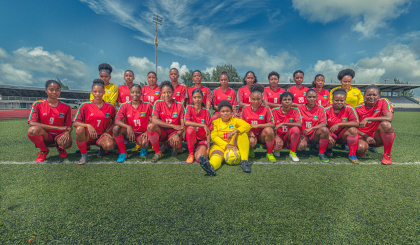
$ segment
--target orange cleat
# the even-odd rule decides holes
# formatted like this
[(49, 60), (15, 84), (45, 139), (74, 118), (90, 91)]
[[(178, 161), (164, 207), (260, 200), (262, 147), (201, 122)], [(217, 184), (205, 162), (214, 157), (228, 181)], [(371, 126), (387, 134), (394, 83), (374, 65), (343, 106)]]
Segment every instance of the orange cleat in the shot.
[(194, 155), (189, 154), (187, 159), (186, 162), (187, 163), (193, 163), (194, 161)]
[(46, 152), (44, 152), (40, 151), (38, 154), (36, 161), (37, 163), (44, 162), (46, 159), (48, 152), (49, 154), (49, 150), (48, 148)]
[(385, 165), (391, 165), (392, 163), (392, 157), (390, 155), (386, 154), (384, 154), (382, 159), (381, 163)]

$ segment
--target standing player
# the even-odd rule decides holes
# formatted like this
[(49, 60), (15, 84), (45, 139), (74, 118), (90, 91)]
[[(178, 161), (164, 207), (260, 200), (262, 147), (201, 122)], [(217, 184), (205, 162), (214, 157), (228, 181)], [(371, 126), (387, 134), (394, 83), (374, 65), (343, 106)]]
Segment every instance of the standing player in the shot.
[(155, 72), (151, 71), (150, 71), (147, 76), (148, 86), (146, 86), (142, 87), (142, 101), (151, 103), (153, 105), (156, 101), (160, 99), (161, 93), (160, 88), (157, 84), (157, 77)]
[(293, 161), (298, 162), (299, 158), (297, 157), (296, 150), (306, 150), (306, 145), (299, 144), (300, 142), (300, 135), (302, 124), (302, 119), (300, 113), (298, 109), (293, 107), (292, 106), (294, 99), (293, 94), (289, 92), (284, 92), (280, 97), (281, 107), (272, 110), (272, 114), (274, 119), (276, 135), (275, 139), (274, 156), (280, 157), (280, 150), (285, 146), (290, 146), (289, 156)]
[(293, 94), (294, 98), (294, 100), (292, 106), (295, 107), (297, 107), (306, 104), (305, 98), (308, 88), (302, 85), (304, 77), (304, 72), (300, 70), (296, 70), (293, 74), (294, 82), (295, 80), (295, 85), (292, 86), (288, 88), (288, 92), (290, 92)]
[(74, 119), (73, 124), (75, 128), (75, 135), (76, 143), (81, 153), (81, 157), (78, 164), (81, 165), (85, 164), (88, 160), (87, 150), (87, 146), (95, 144), (100, 147), (97, 156), (102, 158), (105, 154), (105, 151), (112, 151), (114, 148), (114, 142), (111, 134), (113, 126), (113, 122), (115, 117), (115, 109), (113, 105), (104, 101), (103, 97), (105, 93), (104, 82), (100, 79), (95, 79), (93, 82), (91, 93), (94, 97), (93, 101), (83, 103), (80, 107)]
[(174, 90), (172, 95), (174, 100), (181, 103), (184, 107), (186, 104), (186, 99), (188, 98), (187, 91), (187, 87), (183, 84), (178, 82), (179, 75), (179, 71), (175, 68), (171, 68), (170, 72), (169, 77), (171, 81), (172, 86)]
[(323, 89), (325, 82), (325, 77), (321, 74), (317, 74), (315, 77), (313, 82), (312, 85), (315, 90), (317, 94), (317, 98), (316, 103), (318, 105), (320, 105), (325, 108), (326, 107), (330, 106), (330, 94), (328, 90), (324, 89)]
[(131, 96), (132, 100), (121, 105), (121, 106), (116, 117), (115, 124), (113, 131), (114, 139), (120, 151), (120, 153), (117, 162), (120, 163), (125, 161), (127, 157), (126, 147), (123, 140), (135, 141), (137, 146), (138, 145), (142, 147), (140, 154), (140, 156), (146, 156), (150, 147), (146, 131), (147, 131), (147, 126), (150, 120), (153, 109), (153, 107), (150, 103), (141, 101), (141, 86), (137, 84), (131, 85)]
[(345, 103), (350, 105), (354, 107), (364, 102), (362, 92), (358, 88), (350, 86), (352, 85), (352, 79), (354, 78), (355, 74), (354, 70), (350, 69), (347, 69), (340, 71), (337, 76), (338, 80), (340, 80), (341, 84), (341, 86), (336, 87), (331, 90), (330, 93), (330, 101), (332, 105), (332, 95), (335, 90), (340, 89), (340, 88), (345, 90), (346, 92), (346, 99)]
[(46, 157), (49, 152), (48, 147), (56, 146), (60, 157), (63, 158), (67, 157), (66, 149), (70, 148), (72, 144), (71, 133), (72, 129), (71, 114), (71, 107), (58, 100), (61, 92), (61, 86), (56, 80), (47, 80), (45, 86), (45, 92), (47, 93), (48, 99), (37, 101), (32, 104), (31, 111), (29, 116), (28, 123), (30, 126), (27, 133), (28, 137), (40, 151), (35, 162), (42, 162), (46, 160)]
[[(185, 125), (187, 126), (186, 135), (186, 140), (188, 148), (189, 155), (186, 161), (188, 163), (193, 163), (194, 159), (199, 163), (199, 157), (203, 156), (207, 158), (210, 147), (210, 132), (213, 128), (212, 129), (212, 124), (210, 111), (204, 108), (203, 98), (203, 94), (202, 90), (197, 88), (189, 95), (193, 101), (193, 105), (189, 105), (186, 110), (185, 121)], [(193, 152), (195, 147), (195, 153)]]
[(131, 95), (130, 89), (133, 84), (134, 78), (135, 80), (134, 73), (134, 72), (130, 70), (126, 70), (124, 73), (124, 79), (126, 83), (127, 84), (122, 85), (118, 87), (118, 91), (117, 106), (120, 107), (121, 105), (122, 104), (131, 101), (130, 93)]
[(215, 112), (212, 118), (213, 121), (220, 117), (219, 111), (218, 110), (218, 106), (221, 101), (226, 100), (230, 102), (232, 106), (233, 112), (232, 110), (233, 116), (239, 117), (236, 106), (237, 106), (237, 98), (236, 94), (234, 90), (228, 87), (229, 77), (226, 71), (223, 71), (219, 77), (219, 79), (221, 86), (217, 88), (213, 91), (212, 105)]
[[(103, 96), (103, 100), (107, 103), (111, 103), (114, 107), (118, 97), (118, 86), (111, 83), (110, 83), (112, 68), (109, 64), (105, 63), (101, 63), (98, 67), (100, 79), (104, 81), (104, 88), (105, 92)], [(90, 93), (90, 101), (94, 100), (94, 95)]]
[(192, 78), (194, 82), (194, 86), (188, 88), (188, 103), (189, 105), (193, 105), (194, 104), (193, 102), (192, 93), (195, 89), (199, 89), (202, 91), (203, 95), (203, 101), (205, 104), (205, 108), (208, 110), (210, 110), (211, 104), (211, 92), (209, 88), (205, 87), (201, 84), (202, 79), (202, 75), (200, 71), (197, 70), (193, 72), (193, 74)]
[(267, 152), (266, 157), (271, 162), (277, 162), (273, 155), (274, 141), (275, 136), (273, 128), (274, 128), (274, 123), (271, 111), (269, 107), (262, 104), (264, 88), (261, 84), (253, 84), (250, 89), (251, 93), (250, 95), (251, 101), (251, 105), (245, 106), (242, 111), (241, 118), (245, 121), (251, 125), (251, 129), (248, 133), (250, 145), (249, 157), (255, 157), (254, 148), (257, 143), (262, 144), (266, 144), (267, 148)]
[(251, 128), (249, 124), (243, 120), (233, 117), (233, 109), (231, 104), (229, 101), (223, 100), (218, 105), (218, 111), (220, 112), (220, 116), (217, 120), (213, 121), (213, 129), (211, 132), (211, 137), (213, 144), (210, 149), (210, 160), (201, 155), (199, 158), (200, 166), (205, 170), (208, 175), (215, 176), (216, 174), (215, 170), (217, 170), (225, 159), (225, 152), (230, 149), (237, 151), (239, 153), (241, 160), (241, 169), (246, 173), (250, 173), (251, 169), (248, 162), (249, 146), (249, 142), (247, 133)]
[(264, 103), (265, 105), (270, 107), (271, 109), (280, 107), (280, 103), (279, 99), (282, 93), (286, 91), (282, 88), (278, 87), (279, 80), (280, 76), (277, 72), (274, 71), (269, 73), (268, 78), (270, 86), (264, 89), (264, 95), (263, 93)]
[(238, 91), (238, 100), (239, 110), (239, 114), (241, 114), (242, 110), (243, 107), (251, 104), (250, 95), (251, 94), (250, 89), (251, 85), (258, 82), (257, 78), (254, 72), (252, 71), (248, 71), (243, 79), (243, 82), (245, 86), (241, 87)]
[[(325, 108), (325, 111), (327, 119), (327, 125), (330, 131), (329, 136), (329, 144), (327, 148), (331, 150), (335, 143), (344, 144), (348, 143), (349, 151), (349, 159), (351, 163), (359, 163), (359, 162), (356, 156), (356, 152), (358, 149), (358, 145), (359, 139), (357, 127), (359, 126), (359, 120), (356, 112), (353, 107), (345, 104), (347, 92), (343, 89), (338, 89), (333, 92), (332, 97), (333, 95), (332, 101), (333, 100), (332, 106)], [(330, 150), (328, 152), (331, 157), (332, 155), (332, 151)]]
[(359, 126), (359, 141), (362, 146), (364, 153), (370, 146), (384, 146), (384, 154), (381, 163), (387, 165), (392, 164), (391, 151), (395, 136), (395, 133), (392, 127), (393, 113), (393, 109), (390, 103), (386, 98), (382, 99), (380, 97), (380, 90), (376, 85), (371, 85), (366, 88), (364, 96), (365, 102), (355, 108), (361, 120)]
[(162, 92), (161, 99), (155, 102), (152, 117), (152, 123), (147, 126), (147, 134), (150, 141), (155, 152), (152, 162), (156, 162), (163, 157), (159, 146), (159, 142), (164, 142), (169, 141), (173, 148), (173, 155), (175, 155), (179, 152), (178, 148), (182, 150), (182, 135), (185, 130), (184, 123), (184, 108), (182, 104), (173, 99), (173, 94), (174, 90), (170, 81), (165, 81), (161, 83), (160, 88)]
[(318, 155), (322, 162), (329, 162), (329, 160), (325, 153), (329, 140), (329, 131), (326, 125), (326, 118), (325, 114), (324, 109), (321, 105), (317, 104), (317, 92), (312, 88), (306, 92), (306, 105), (301, 106), (298, 108), (300, 112), (302, 119), (302, 139), (303, 145), (307, 145), (308, 142), (313, 146), (319, 145), (319, 151)]

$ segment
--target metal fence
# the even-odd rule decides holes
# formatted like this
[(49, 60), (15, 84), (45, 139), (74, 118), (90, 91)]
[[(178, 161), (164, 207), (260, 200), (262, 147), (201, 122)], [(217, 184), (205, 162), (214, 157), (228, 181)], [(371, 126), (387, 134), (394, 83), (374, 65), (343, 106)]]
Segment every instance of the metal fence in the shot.
[(42, 100), (46, 98), (44, 97), (30, 97), (14, 96), (1, 96), (0, 99), (3, 100), (16, 100), (28, 102), (33, 102), (38, 100)]

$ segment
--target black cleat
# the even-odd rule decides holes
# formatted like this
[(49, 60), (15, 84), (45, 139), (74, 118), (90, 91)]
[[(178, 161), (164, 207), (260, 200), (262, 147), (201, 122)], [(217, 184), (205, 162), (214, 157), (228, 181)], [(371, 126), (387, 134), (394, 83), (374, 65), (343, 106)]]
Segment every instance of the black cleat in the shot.
[(210, 163), (208, 159), (204, 156), (200, 156), (199, 159), (200, 166), (202, 167), (205, 172), (206, 170), (206, 173), (210, 176), (215, 176), (216, 174), (216, 173), (213, 167)]
[(324, 154), (320, 154), (318, 155), (321, 161), (326, 163), (330, 162), (329, 161), (328, 157)]
[(349, 147), (348, 144), (343, 144), (342, 146), (341, 144), (342, 149), (346, 151), (349, 151)]
[(251, 173), (251, 167), (249, 165), (248, 161), (244, 160), (242, 161), (241, 162), (241, 168), (243, 171), (243, 172), (247, 173)]
[(105, 150), (103, 148), (99, 148), (98, 152), (97, 153), (97, 157), (100, 158), (104, 157), (105, 155)]
[(372, 153), (377, 153), (378, 151), (376, 147), (369, 147), (369, 151), (374, 152)]

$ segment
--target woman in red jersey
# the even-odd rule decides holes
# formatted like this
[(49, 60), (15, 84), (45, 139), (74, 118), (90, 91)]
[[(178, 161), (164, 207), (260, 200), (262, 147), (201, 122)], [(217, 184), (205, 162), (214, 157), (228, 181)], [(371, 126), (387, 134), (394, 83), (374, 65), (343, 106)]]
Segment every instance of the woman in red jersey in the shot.
[(328, 147), (327, 154), (330, 158), (332, 155), (332, 148), (336, 143), (341, 144), (348, 144), (349, 148), (349, 158), (351, 163), (359, 163), (359, 162), (356, 156), (356, 152), (358, 148), (358, 142), (359, 140), (357, 127), (359, 126), (359, 120), (356, 112), (352, 106), (345, 104), (347, 94), (344, 89), (338, 89), (333, 92), (333, 96), (332, 100), (333, 102), (332, 106), (325, 108), (325, 111), (327, 119), (327, 126), (330, 132), (329, 135), (329, 142)]
[(241, 114), (242, 110), (243, 107), (251, 104), (250, 94), (251, 94), (250, 90), (250, 86), (255, 83), (258, 83), (257, 77), (253, 71), (248, 71), (243, 79), (243, 82), (245, 86), (241, 87), (238, 91), (238, 100), (239, 110), (239, 114)]
[(201, 84), (202, 79), (202, 75), (200, 71), (196, 70), (195, 72), (194, 70), (192, 77), (194, 84), (195, 85), (187, 89), (188, 93), (188, 105), (194, 105), (193, 99), (192, 97), (192, 93), (195, 89), (199, 89), (202, 91), (203, 95), (203, 103), (205, 103), (205, 108), (208, 110), (210, 110), (211, 104), (211, 92), (209, 88), (205, 87)]
[(142, 146), (142, 151), (140, 152), (140, 156), (146, 156), (149, 148), (150, 148), (149, 141), (146, 133), (153, 109), (153, 107), (150, 103), (141, 101), (141, 86), (137, 84), (131, 85), (131, 101), (122, 104), (117, 114), (113, 131), (114, 139), (120, 151), (120, 153), (117, 162), (120, 163), (125, 161), (127, 157), (126, 147), (124, 143), (125, 139), (129, 141), (135, 141), (137, 145)]
[(280, 76), (277, 72), (274, 71), (269, 73), (268, 78), (270, 86), (265, 88), (263, 96), (264, 100), (264, 104), (272, 109), (275, 108), (280, 107), (280, 101), (279, 99), (282, 93), (286, 91), (282, 88), (278, 87), (279, 80)]
[(95, 144), (100, 147), (97, 156), (99, 157), (103, 157), (107, 151), (112, 151), (114, 148), (114, 142), (111, 134), (115, 115), (115, 109), (113, 105), (103, 101), (103, 95), (105, 94), (104, 83), (101, 79), (95, 79), (93, 82), (91, 93), (94, 97), (92, 101), (82, 104), (79, 109), (74, 119), (73, 124), (75, 128), (75, 135), (76, 143), (81, 153), (81, 157), (78, 164), (81, 165), (85, 164), (88, 160), (87, 150), (87, 146)]
[(290, 150), (289, 157), (295, 162), (300, 161), (296, 154), (296, 150), (305, 150), (306, 146), (304, 147), (300, 147), (300, 135), (302, 124), (302, 119), (299, 110), (296, 108), (292, 107), (293, 102), (294, 98), (292, 93), (288, 92), (284, 92), (280, 97), (281, 107), (272, 110), (275, 126), (276, 135), (275, 139), (274, 156), (280, 157), (280, 150), (285, 146), (290, 146)]
[(313, 146), (319, 145), (319, 151), (318, 155), (322, 162), (329, 162), (329, 158), (325, 155), (325, 151), (328, 145), (329, 139), (329, 131), (326, 125), (326, 118), (325, 113), (323, 107), (317, 104), (317, 92), (312, 88), (306, 92), (306, 105), (298, 107), (302, 118), (302, 144), (305, 149), (308, 142)]
[(122, 85), (118, 87), (118, 93), (117, 106), (120, 107), (121, 105), (122, 104), (131, 101), (130, 93), (131, 95), (130, 89), (133, 84), (134, 78), (135, 80), (134, 73), (134, 72), (130, 70), (126, 70), (124, 73), (124, 79), (126, 83), (127, 84)]
[(27, 134), (30, 139), (40, 151), (35, 162), (42, 162), (46, 160), (46, 157), (49, 152), (48, 147), (56, 146), (60, 157), (63, 158), (67, 156), (66, 149), (70, 148), (72, 144), (71, 134), (72, 128), (71, 123), (71, 107), (58, 100), (61, 92), (61, 86), (56, 80), (48, 80), (45, 85), (45, 92), (47, 93), (48, 99), (37, 101), (32, 104), (31, 110), (28, 121), (29, 127)]
[(171, 83), (174, 89), (173, 94), (173, 98), (176, 102), (180, 102), (184, 107), (188, 98), (187, 89), (187, 88), (185, 84), (178, 82), (179, 74), (179, 73), (178, 69), (174, 68), (171, 68), (170, 71), (169, 77), (171, 81)]
[(366, 88), (364, 96), (365, 102), (355, 108), (361, 120), (359, 124), (359, 143), (362, 147), (362, 154), (371, 146), (377, 147), (378, 146), (384, 146), (384, 154), (381, 163), (389, 166), (392, 162), (391, 151), (395, 136), (395, 133), (392, 127), (393, 113), (393, 109), (389, 101), (385, 97), (384, 99), (380, 98), (380, 90), (376, 85), (371, 85)]
[(185, 130), (184, 123), (184, 108), (182, 104), (173, 99), (173, 94), (174, 90), (170, 81), (165, 81), (161, 83), (160, 88), (162, 92), (161, 100), (155, 101), (152, 117), (152, 123), (148, 125), (147, 130), (148, 137), (155, 152), (152, 162), (156, 162), (163, 156), (158, 142), (164, 142), (169, 141), (173, 148), (173, 155), (175, 155), (182, 150), (182, 135)]
[[(199, 157), (202, 156), (208, 157), (209, 150), (210, 146), (210, 131), (213, 129), (210, 111), (204, 108), (203, 97), (203, 93), (201, 89), (197, 88), (189, 95), (193, 101), (193, 105), (189, 105), (186, 110), (185, 121), (185, 126), (187, 126), (186, 135), (186, 140), (188, 148), (189, 155), (186, 161), (188, 163), (193, 163), (194, 159), (199, 163)], [(195, 153), (193, 152), (195, 147)]]
[(250, 93), (251, 105), (245, 106), (242, 111), (241, 118), (245, 121), (251, 125), (251, 130), (248, 132), (250, 148), (249, 155), (251, 157), (255, 157), (254, 148), (257, 144), (266, 144), (267, 148), (267, 152), (266, 157), (271, 162), (277, 162), (273, 155), (274, 141), (275, 135), (273, 130), (274, 126), (273, 116), (269, 107), (262, 104), (264, 88), (261, 84), (253, 84), (250, 88)]
[(156, 101), (160, 99), (161, 93), (160, 88), (157, 84), (157, 77), (155, 72), (151, 71), (147, 74), (147, 78), (148, 86), (146, 86), (142, 87), (142, 101), (151, 103), (153, 105)]
[(218, 105), (221, 101), (226, 100), (230, 102), (232, 106), (233, 110), (233, 116), (238, 117), (239, 117), (236, 106), (237, 106), (237, 98), (236, 94), (234, 90), (228, 87), (229, 77), (226, 71), (223, 71), (219, 77), (219, 79), (221, 86), (217, 88), (213, 91), (212, 105), (215, 112), (211, 120), (215, 120), (220, 117), (220, 115), (218, 111)]
[(312, 85), (317, 94), (317, 98), (316, 103), (318, 105), (320, 105), (325, 108), (326, 107), (330, 106), (330, 94), (328, 90), (324, 89), (323, 88), (325, 83), (325, 79), (324, 75), (320, 74), (317, 74), (315, 77), (313, 82)]
[(294, 98), (294, 100), (292, 106), (295, 107), (297, 107), (306, 104), (305, 98), (308, 88), (302, 85), (304, 77), (304, 72), (300, 70), (296, 70), (293, 74), (294, 82), (295, 80), (295, 85), (292, 86), (288, 88), (288, 92), (290, 92), (293, 94)]

